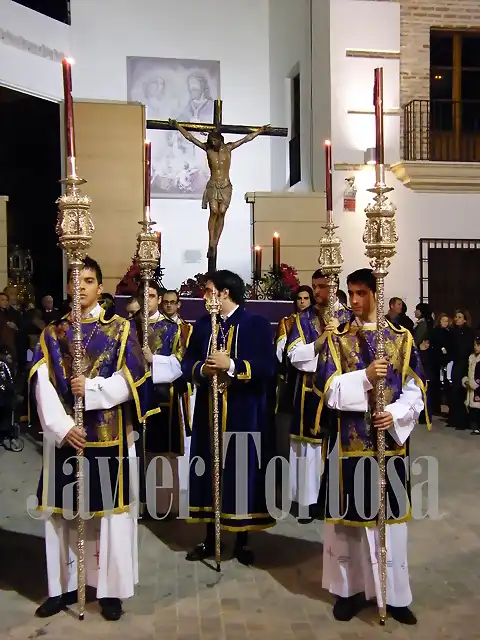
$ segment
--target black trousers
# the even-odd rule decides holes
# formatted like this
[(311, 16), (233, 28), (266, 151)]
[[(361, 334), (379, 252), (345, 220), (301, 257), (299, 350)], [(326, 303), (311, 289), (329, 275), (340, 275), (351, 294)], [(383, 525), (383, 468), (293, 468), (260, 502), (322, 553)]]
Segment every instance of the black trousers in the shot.
[(469, 416), (469, 420), (470, 428), (475, 429), (480, 429), (480, 408), (469, 408), (468, 414)]
[(465, 429), (468, 425), (468, 417), (467, 410), (465, 405), (466, 391), (462, 385), (452, 380), (449, 408), (449, 425), (458, 429)]

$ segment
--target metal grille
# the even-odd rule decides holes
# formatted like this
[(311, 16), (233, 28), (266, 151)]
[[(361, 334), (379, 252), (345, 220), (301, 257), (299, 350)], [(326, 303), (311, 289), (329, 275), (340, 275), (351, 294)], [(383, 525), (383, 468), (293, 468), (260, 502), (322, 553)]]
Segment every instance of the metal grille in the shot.
[(455, 101), (443, 100), (413, 100), (403, 107), (403, 154), (404, 160), (411, 161), (425, 160), (434, 161), (445, 161), (476, 162), (480, 161), (480, 101), (476, 100)]
[(419, 243), (420, 280), (420, 302), (429, 303), (428, 281), (429, 277), (428, 264), (428, 255), (429, 249), (473, 249), (480, 250), (480, 239), (448, 239), (420, 238)]

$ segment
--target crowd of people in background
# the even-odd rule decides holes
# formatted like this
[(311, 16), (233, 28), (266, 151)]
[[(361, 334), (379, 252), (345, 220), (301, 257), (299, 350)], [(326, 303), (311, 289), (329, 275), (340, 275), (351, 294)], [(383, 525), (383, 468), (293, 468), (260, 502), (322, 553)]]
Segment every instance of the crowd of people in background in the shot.
[[(400, 297), (392, 297), (389, 302), (389, 309), (386, 316), (389, 321), (406, 329), (412, 333), (415, 344), (419, 350), (423, 367), (428, 381), (427, 393), (428, 415), (444, 418), (448, 427), (458, 430), (471, 430), (472, 435), (480, 435), (480, 327), (477, 333), (473, 328), (469, 312), (465, 309), (457, 309), (451, 317), (446, 313), (434, 314), (427, 303), (418, 303), (415, 309), (415, 321), (408, 316), (406, 303)], [(302, 311), (314, 303), (313, 292), (309, 286), (301, 286), (297, 292), (294, 303), (296, 312)], [(337, 294), (338, 302), (347, 307), (347, 297), (344, 291), (338, 290)], [(420, 423), (425, 423), (427, 419), (424, 411), (420, 418)]]
[(422, 363), (428, 382), (427, 394), (428, 412), (430, 416), (438, 416), (446, 418), (446, 426), (459, 430), (471, 429), (472, 435), (480, 435), (480, 332), (477, 334), (472, 327), (470, 315), (466, 309), (457, 309), (451, 317), (446, 313), (433, 314), (428, 303), (418, 303), (415, 310), (415, 323), (408, 317), (405, 304), (399, 297), (390, 299), (387, 318), (411, 331), (416, 345), (420, 352)]
[[(389, 302), (389, 309), (386, 316), (389, 321), (410, 331), (420, 352), (423, 367), (428, 381), (427, 398), (429, 415), (446, 418), (446, 426), (459, 430), (471, 430), (472, 435), (480, 435), (480, 329), (477, 334), (472, 327), (470, 315), (466, 309), (457, 309), (452, 316), (442, 312), (435, 316), (427, 303), (418, 303), (415, 309), (415, 321), (408, 316), (405, 302), (400, 297), (392, 297)], [(8, 286), (0, 295), (0, 360), (8, 363), (15, 375), (15, 392), (21, 403), (24, 398), (29, 365), (42, 331), (49, 322), (60, 322), (62, 317), (69, 311), (69, 298), (58, 309), (51, 294), (43, 296), (40, 307), (23, 308), (18, 301), (16, 287)], [(312, 288), (303, 284), (296, 293), (294, 302), (295, 312), (302, 311), (313, 304), (314, 298)], [(134, 296), (127, 304), (127, 312), (132, 320), (139, 316), (140, 304)], [(106, 314), (114, 314), (114, 296), (104, 293), (101, 302)], [(347, 297), (344, 291), (338, 290), (337, 297), (340, 303), (347, 308)], [(420, 421), (425, 423), (426, 417), (424, 412)]]
[[(0, 441), (10, 436), (16, 425), (27, 412), (27, 391), (28, 375), (35, 349), (45, 326), (53, 322), (59, 324), (70, 309), (70, 301), (68, 297), (59, 307), (55, 307), (54, 298), (50, 295), (43, 296), (38, 307), (32, 304), (24, 305), (18, 298), (17, 288), (13, 285), (9, 285), (0, 294)], [(107, 313), (114, 314), (114, 297), (107, 293), (102, 296), (101, 303)]]

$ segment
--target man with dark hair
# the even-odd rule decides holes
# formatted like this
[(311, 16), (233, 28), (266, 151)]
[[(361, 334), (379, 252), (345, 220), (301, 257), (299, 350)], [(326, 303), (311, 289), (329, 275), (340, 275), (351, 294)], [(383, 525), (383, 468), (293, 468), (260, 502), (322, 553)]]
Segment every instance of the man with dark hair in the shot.
[(412, 320), (406, 315), (407, 308), (405, 302), (401, 298), (397, 297), (392, 297), (389, 301), (389, 310), (386, 316), (387, 319), (391, 322), (405, 328), (413, 334), (414, 324)]
[[(308, 508), (308, 513), (300, 513), (299, 523), (309, 522), (314, 516), (319, 493), (322, 462), (321, 434), (314, 431), (314, 422), (319, 400), (312, 391), (312, 377), (317, 367), (318, 353), (325, 338), (324, 332), (328, 305), (329, 287), (327, 278), (319, 269), (312, 274), (312, 289), (316, 303), (297, 315), (289, 335), (287, 345), (287, 356), (291, 364), (297, 370), (296, 391), (293, 401), (293, 412), (290, 431), (290, 466), (291, 498), (301, 507)], [(335, 319), (337, 323), (348, 321), (351, 314), (349, 310), (342, 306), (337, 299), (335, 307)]]
[[(327, 338), (320, 354), (313, 388), (321, 401), (315, 422), (318, 430), (323, 410), (327, 407), (334, 413), (326, 443), (326, 464), (322, 479), (320, 503), (325, 516), (323, 570), (323, 587), (338, 598), (332, 613), (337, 620), (348, 621), (360, 612), (368, 600), (375, 598), (381, 603), (379, 568), (378, 491), (377, 431), (385, 431), (387, 466), (386, 480), (387, 556), (387, 610), (394, 619), (405, 624), (416, 624), (416, 618), (409, 608), (412, 599), (410, 589), (407, 558), (407, 521), (410, 517), (408, 458), (408, 439), (424, 406), (425, 390), (419, 355), (408, 331), (387, 321), (385, 332), (386, 358), (376, 360), (376, 280), (371, 269), (361, 269), (350, 274), (347, 279), (349, 299), (355, 319), (337, 328), (332, 322), (327, 325)], [(385, 379), (386, 409), (381, 413), (375, 413), (375, 385), (379, 379)]]
[[(71, 518), (81, 508), (80, 516), (85, 520), (85, 556), (86, 584), (96, 588), (102, 614), (108, 620), (118, 620), (122, 614), (121, 599), (132, 597), (138, 580), (137, 531), (138, 488), (136, 484), (138, 457), (143, 449), (139, 425), (152, 411), (147, 407), (150, 379), (136, 334), (128, 321), (115, 315), (107, 321), (98, 301), (102, 291), (102, 274), (99, 264), (87, 257), (80, 272), (80, 300), (82, 315), (83, 354), (81, 375), (72, 379), (73, 340), (71, 323), (60, 322), (46, 326), (36, 352), (30, 373), (31, 397), (44, 433), (44, 458), (37, 496), (40, 510), (49, 516), (45, 521), (46, 558), (49, 598), (35, 611), (38, 617), (50, 617), (77, 601), (77, 520)], [(86, 505), (77, 505), (75, 491), (75, 463), (73, 458), (79, 450), (83, 452), (87, 465), (85, 475)], [(74, 397), (83, 397), (85, 432), (74, 423)], [(72, 282), (70, 277), (69, 288), (71, 294)]]
[(130, 320), (135, 317), (135, 315), (141, 311), (141, 307), (138, 299), (137, 296), (131, 296), (128, 300), (126, 304), (126, 310), (128, 315), (128, 319)]
[(234, 553), (240, 564), (251, 565), (255, 559), (248, 545), (247, 532), (274, 526), (274, 521), (266, 508), (265, 470), (268, 459), (268, 434), (271, 423), (268, 398), (275, 374), (275, 355), (270, 324), (262, 317), (248, 313), (243, 306), (245, 286), (243, 280), (231, 271), (221, 270), (208, 275), (204, 296), (207, 301), (213, 294), (217, 296), (221, 306), (218, 322), (217, 352), (212, 356), (210, 343), (212, 336), (210, 315), (205, 315), (196, 322), (182, 365), (185, 378), (198, 387), (193, 420), (190, 460), (203, 460), (205, 467), (203, 475), (197, 475), (195, 463), (190, 470), (190, 518), (195, 522), (207, 522), (207, 534), (204, 542), (187, 554), (187, 560), (202, 560), (215, 554), (214, 538), (212, 433), (213, 425), (211, 379), (216, 374), (222, 389), (219, 399), (219, 434), (222, 450), (220, 458), (223, 463), (221, 473), (221, 528), (237, 533)]
[(180, 323), (183, 322), (181, 318), (178, 313), (181, 306), (181, 304), (177, 290), (166, 290), (163, 292), (161, 304), (162, 311), (165, 317), (174, 322)]

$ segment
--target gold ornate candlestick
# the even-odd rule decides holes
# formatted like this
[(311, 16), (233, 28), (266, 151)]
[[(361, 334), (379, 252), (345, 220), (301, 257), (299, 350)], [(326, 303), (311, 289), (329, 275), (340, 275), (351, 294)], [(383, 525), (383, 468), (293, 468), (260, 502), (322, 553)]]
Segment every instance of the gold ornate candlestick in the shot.
[(321, 267), (322, 272), (326, 276), (329, 287), (329, 291), (327, 313), (328, 320), (334, 319), (337, 296), (336, 297), (339, 276), (343, 262), (340, 239), (336, 237), (335, 231), (338, 227), (333, 224), (333, 200), (332, 177), (332, 146), (330, 140), (325, 140), (325, 175), (327, 220), (325, 226), (321, 227), (325, 230), (325, 235), (320, 241), (320, 251), (318, 261)]
[[(94, 227), (90, 214), (91, 199), (87, 196), (80, 193), (78, 187), (86, 182), (75, 175), (71, 175), (62, 181), (66, 186), (65, 192), (57, 201), (59, 211), (56, 229), (59, 239), (59, 243), (65, 254), (71, 271), (72, 289), (72, 302), (71, 317), (73, 336), (73, 360), (72, 369), (73, 377), (78, 377), (83, 374), (83, 359), (84, 353), (82, 327), (82, 317), (80, 301), (80, 274), (84, 259), (91, 245)], [(85, 502), (84, 487), (84, 458), (83, 451), (77, 451), (76, 487), (77, 505), (78, 551), (77, 568), (79, 619), (83, 620), (85, 608), (85, 590), (86, 586), (85, 565), (85, 524), (83, 516)], [(83, 414), (84, 405), (82, 397), (75, 396), (74, 403), (74, 419), (76, 427), (84, 431)], [(75, 163), (69, 162), (67, 166), (71, 167)]]
[[(365, 209), (366, 223), (363, 239), (368, 257), (376, 279), (376, 317), (377, 321), (376, 338), (376, 359), (385, 358), (385, 329), (386, 325), (384, 305), (384, 286), (391, 260), (396, 252), (397, 237), (395, 219), (396, 206), (390, 202), (386, 194), (393, 191), (393, 187), (387, 187), (385, 183), (385, 169), (383, 155), (383, 76), (382, 69), (375, 69), (375, 100), (377, 160), (375, 186), (367, 191), (375, 194), (374, 201)], [(385, 457), (385, 432), (380, 429), (377, 433), (377, 449), (379, 472), (379, 507), (378, 522), (380, 545), (380, 556), (379, 560), (381, 599), (379, 606), (380, 624), (384, 625), (386, 620), (387, 574), (386, 521), (386, 480)], [(376, 384), (376, 413), (384, 412), (386, 403), (385, 398), (385, 380), (381, 379)]]
[[(213, 418), (213, 493), (215, 537), (215, 552), (216, 569), (219, 573), (221, 569), (221, 539), (220, 516), (220, 445), (219, 422), (219, 405), (218, 396), (221, 391), (217, 374), (212, 377), (212, 390), (213, 400), (212, 404)], [(208, 312), (211, 316), (211, 332), (210, 355), (217, 353), (217, 348), (218, 330), (217, 319), (220, 312), (220, 303), (215, 292), (213, 292), (210, 298), (205, 300), (205, 305)]]
[(322, 227), (325, 231), (325, 235), (320, 239), (320, 251), (318, 261), (323, 274), (326, 276), (329, 287), (328, 306), (327, 314), (330, 321), (335, 315), (335, 307), (337, 299), (337, 295), (338, 277), (342, 270), (343, 258), (341, 252), (341, 240), (336, 236), (335, 231), (339, 227), (334, 225), (332, 211), (327, 211), (327, 223)]
[[(160, 252), (158, 244), (158, 236), (151, 228), (156, 224), (146, 216), (143, 221), (139, 222), (142, 227), (141, 231), (137, 234), (137, 246), (135, 259), (140, 269), (142, 285), (143, 285), (143, 297), (142, 304), (143, 308), (142, 319), (142, 346), (144, 349), (148, 347), (149, 313), (149, 284), (153, 277), (154, 271), (159, 264), (160, 256)], [(146, 420), (142, 424), (143, 430), (143, 444), (144, 466), (144, 472), (146, 472)]]

